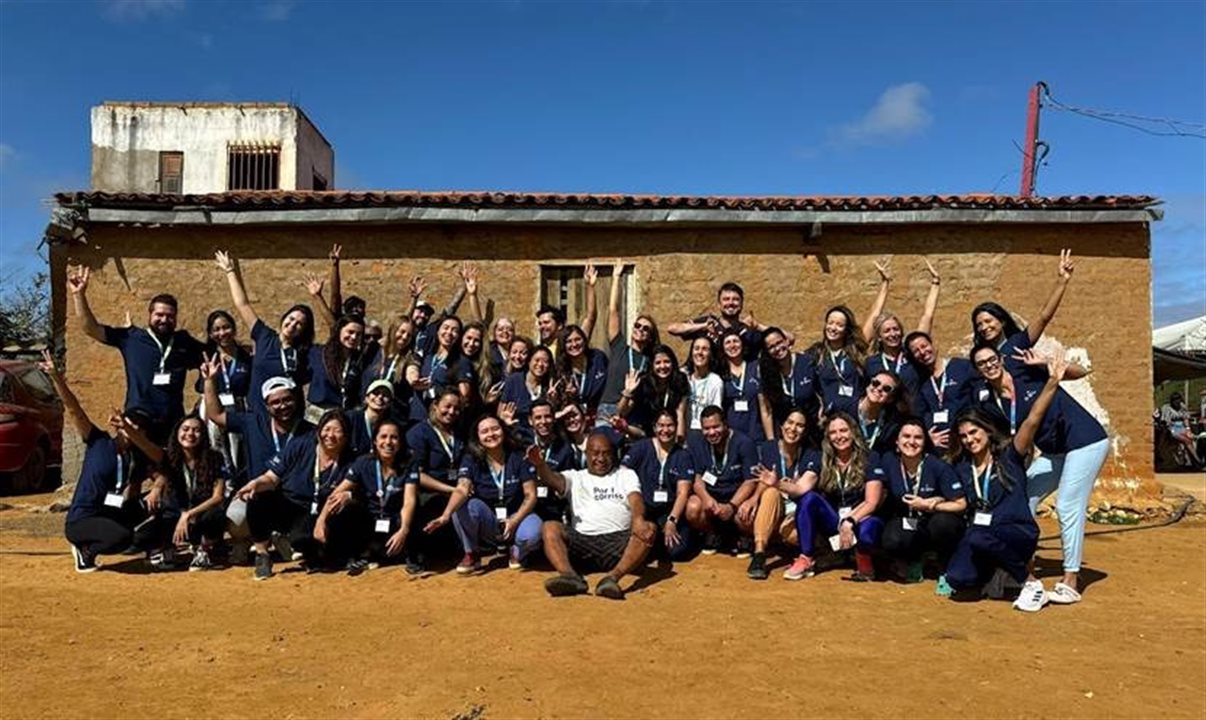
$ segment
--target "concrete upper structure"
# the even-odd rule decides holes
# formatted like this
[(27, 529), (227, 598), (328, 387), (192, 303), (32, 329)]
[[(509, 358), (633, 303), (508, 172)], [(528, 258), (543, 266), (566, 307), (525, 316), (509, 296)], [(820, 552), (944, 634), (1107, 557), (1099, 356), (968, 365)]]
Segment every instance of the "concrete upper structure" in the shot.
[(299, 107), (286, 103), (106, 102), (91, 110), (91, 189), (106, 192), (188, 194), (222, 192), (229, 190), (325, 190), (334, 187), (334, 153), (329, 143)]

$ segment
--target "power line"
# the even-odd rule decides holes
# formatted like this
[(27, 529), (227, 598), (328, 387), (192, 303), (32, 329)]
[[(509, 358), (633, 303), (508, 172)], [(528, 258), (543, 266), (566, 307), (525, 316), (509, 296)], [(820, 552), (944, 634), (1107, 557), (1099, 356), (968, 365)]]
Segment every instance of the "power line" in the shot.
[[(1048, 87), (1044, 84), (1043, 89), (1046, 101), (1052, 109), (1064, 111), (1123, 126), (1156, 136), (1173, 136), (1206, 139), (1206, 124), (1165, 118), (1153, 117), (1067, 105), (1054, 98)], [(1136, 123), (1147, 123), (1167, 128), (1162, 129), (1145, 126)]]

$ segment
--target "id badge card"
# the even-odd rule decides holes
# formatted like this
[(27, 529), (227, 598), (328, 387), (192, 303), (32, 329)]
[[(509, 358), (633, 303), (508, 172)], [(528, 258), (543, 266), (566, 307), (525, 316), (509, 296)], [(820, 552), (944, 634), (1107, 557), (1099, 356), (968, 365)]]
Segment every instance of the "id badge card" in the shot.
[(841, 507), (838, 512), (840, 520), (844, 519), (852, 514), (852, 507)]
[(500, 521), (505, 521), (507, 518), (507, 509), (504, 507), (495, 507), (495, 514), (496, 518)]
[(313, 405), (308, 405), (304, 412), (304, 418), (312, 424), (316, 425), (321, 418), (324, 412), (323, 408)]
[(743, 413), (749, 411), (749, 401), (741, 399), (743, 400), (734, 400), (734, 411)]
[(235, 406), (235, 398), (233, 394), (228, 392), (219, 394), (219, 400), (221, 405), (225, 408), (230, 408)]
[(829, 537), (829, 542), (831, 549), (835, 552), (841, 552), (841, 541), (840, 534), (836, 534)]
[(655, 490), (653, 494), (653, 503), (663, 504), (668, 502), (669, 498), (668, 491), (662, 490)]
[(973, 524), (979, 526), (990, 526), (992, 521), (992, 513), (978, 511), (974, 513)]
[(376, 519), (374, 529), (376, 533), (388, 534), (390, 531), (390, 521), (387, 519)]
[(311, 503), (310, 510), (311, 515), (319, 515), (319, 508), (318, 503), (315, 501)]
[(709, 471), (710, 472), (706, 472), (702, 475), (702, 479), (705, 484), (709, 486), (713, 486), (717, 483), (718, 479), (716, 475)]
[(853, 386), (847, 384), (843, 384), (839, 386), (839, 395), (845, 397), (852, 397), (854, 393), (854, 389)]
[(933, 413), (933, 424), (949, 424), (949, 410), (940, 410)]
[(988, 401), (990, 397), (990, 391), (985, 388), (981, 388), (978, 393), (978, 400), (982, 402)]
[(153, 385), (158, 386), (165, 386), (171, 384), (171, 374), (167, 372), (158, 372), (153, 375)]
[(122, 494), (114, 492), (110, 492), (105, 494), (104, 505), (107, 507), (111, 507), (120, 509), (124, 503), (124, 498)]
[(549, 488), (546, 486), (538, 486), (536, 489), (536, 494), (537, 498), (547, 498), (549, 495)]
[(918, 518), (902, 517), (902, 528), (906, 531), (916, 531), (918, 527)]

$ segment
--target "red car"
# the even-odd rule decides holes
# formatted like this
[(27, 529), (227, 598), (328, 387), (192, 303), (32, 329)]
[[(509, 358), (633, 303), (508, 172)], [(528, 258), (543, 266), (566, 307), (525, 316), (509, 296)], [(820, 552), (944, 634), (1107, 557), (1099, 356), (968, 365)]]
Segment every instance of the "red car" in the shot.
[(49, 467), (61, 465), (63, 412), (61, 403), (48, 377), (33, 363), (17, 360), (0, 360), (0, 486), (11, 492), (35, 492), (47, 489)]

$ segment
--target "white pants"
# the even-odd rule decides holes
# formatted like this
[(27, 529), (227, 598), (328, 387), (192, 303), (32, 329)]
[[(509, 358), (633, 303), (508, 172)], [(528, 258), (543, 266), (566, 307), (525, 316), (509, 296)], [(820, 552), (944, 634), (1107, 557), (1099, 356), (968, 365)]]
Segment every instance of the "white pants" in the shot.
[(1081, 565), (1088, 503), (1097, 478), (1107, 456), (1110, 445), (1108, 438), (1097, 442), (1061, 455), (1043, 455), (1034, 460), (1027, 471), (1027, 489), (1032, 513), (1036, 511), (1040, 502), (1058, 488), (1055, 507), (1060, 526), (1064, 572), (1079, 572)]

